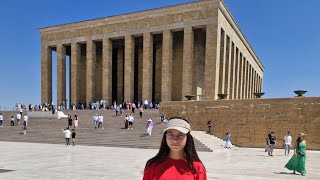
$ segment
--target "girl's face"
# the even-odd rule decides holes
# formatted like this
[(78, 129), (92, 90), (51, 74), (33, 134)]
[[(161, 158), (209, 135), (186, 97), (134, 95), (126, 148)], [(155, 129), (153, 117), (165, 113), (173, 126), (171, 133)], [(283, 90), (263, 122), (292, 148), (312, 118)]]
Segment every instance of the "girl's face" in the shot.
[(177, 130), (173, 129), (169, 129), (168, 131), (167, 129), (166, 137), (167, 145), (169, 146), (170, 150), (175, 152), (182, 151), (183, 151), (184, 148), (186, 144), (187, 138), (186, 134), (183, 133)]

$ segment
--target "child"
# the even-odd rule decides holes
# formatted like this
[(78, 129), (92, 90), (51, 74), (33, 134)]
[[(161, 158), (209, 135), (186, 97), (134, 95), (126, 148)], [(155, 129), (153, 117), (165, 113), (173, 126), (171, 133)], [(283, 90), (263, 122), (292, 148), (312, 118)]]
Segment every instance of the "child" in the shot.
[(230, 140), (231, 133), (227, 132), (226, 135), (226, 136), (225, 140), (226, 138), (225, 142), (226, 140), (225, 147), (226, 148), (227, 148), (231, 149), (232, 145), (231, 141)]
[(11, 116), (11, 126), (14, 126), (14, 116)]
[(75, 140), (76, 134), (75, 129), (72, 129), (72, 143), (74, 147), (75, 145)]
[(205, 167), (204, 166), (199, 158), (195, 149), (193, 138), (190, 133), (191, 129), (189, 123), (185, 120), (179, 117), (174, 117), (169, 120), (167, 127), (164, 131), (162, 140), (158, 154), (154, 157), (147, 161), (144, 172), (143, 180), (160, 179), (188, 179), (205, 180), (207, 179)]

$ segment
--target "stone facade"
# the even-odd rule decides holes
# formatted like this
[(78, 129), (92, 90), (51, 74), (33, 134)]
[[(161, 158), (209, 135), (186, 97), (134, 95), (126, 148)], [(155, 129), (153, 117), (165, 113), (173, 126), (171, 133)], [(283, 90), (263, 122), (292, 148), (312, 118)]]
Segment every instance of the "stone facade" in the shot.
[(160, 104), (160, 108), (166, 117), (181, 116), (190, 121), (193, 130), (200, 130), (207, 131), (207, 123), (210, 119), (213, 125), (212, 132), (216, 136), (224, 139), (227, 131), (232, 134), (231, 139), (232, 143), (242, 147), (265, 147), (265, 140), (268, 132), (274, 131), (278, 139), (277, 148), (282, 148), (283, 137), (285, 136), (286, 132), (290, 131), (294, 142), (297, 138), (298, 133), (303, 132), (307, 134), (307, 149), (320, 150), (320, 141), (319, 137), (320, 127), (320, 97), (297, 97), (295, 98), (263, 99), (231, 100), (201, 101), (162, 102)]
[[(228, 94), (227, 99), (249, 99), (254, 98), (252, 92), (261, 92), (264, 68), (222, 0), (205, 0), (183, 4), (133, 13), (49, 27), (39, 29), (41, 36), (41, 102), (52, 102), (52, 51), (57, 51), (57, 105), (69, 98), (69, 103), (85, 103), (105, 99), (110, 103), (114, 101), (120, 102), (124, 101), (149, 100), (157, 103), (163, 101), (179, 101), (186, 100), (185, 95), (195, 95), (200, 100), (218, 100), (217, 94)], [(70, 97), (66, 97), (66, 61), (68, 55), (70, 60)]]

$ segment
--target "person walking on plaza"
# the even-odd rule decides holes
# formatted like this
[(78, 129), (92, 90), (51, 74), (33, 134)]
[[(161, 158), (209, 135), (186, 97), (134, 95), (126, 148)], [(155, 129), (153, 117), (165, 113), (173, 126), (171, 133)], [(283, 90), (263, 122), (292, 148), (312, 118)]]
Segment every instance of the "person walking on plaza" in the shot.
[(271, 131), (271, 134), (269, 138), (270, 142), (270, 151), (269, 155), (272, 156), (273, 156), (273, 151), (276, 145), (276, 138), (273, 131), (272, 133)]
[(3, 116), (1, 112), (0, 115), (0, 127), (3, 127)]
[(14, 116), (11, 116), (11, 126), (15, 126), (14, 121)]
[(99, 118), (97, 114), (96, 113), (93, 117), (94, 130), (95, 129), (97, 128), (98, 117)]
[(135, 103), (132, 103), (132, 113), (135, 113), (136, 106)]
[(289, 156), (291, 146), (293, 146), (291, 144), (292, 138), (289, 131), (288, 133), (287, 131), (287, 133), (283, 140), (284, 142), (285, 155)]
[(72, 145), (75, 146), (75, 142), (76, 134), (75, 129), (72, 129), (72, 136), (71, 134), (72, 138)]
[(295, 175), (295, 173), (296, 171), (300, 173), (303, 176), (305, 176), (306, 172), (305, 164), (306, 160), (306, 143), (305, 138), (306, 134), (302, 133), (300, 133), (298, 138), (295, 143), (294, 155), (292, 157), (285, 166), (288, 170), (292, 170)]
[(71, 131), (70, 132), (69, 127), (68, 127), (64, 130), (63, 128), (62, 131), (64, 133), (66, 141), (66, 146), (69, 146), (70, 145), (70, 141)]
[(270, 139), (271, 135), (269, 132), (266, 138), (266, 145), (265, 152), (268, 152), (268, 155), (270, 155)]
[(151, 136), (153, 127), (153, 122), (151, 118), (149, 118), (146, 125), (148, 135)]
[(19, 113), (18, 112), (16, 116), (17, 122), (17, 124), (20, 125), (21, 120), (21, 116), (23, 116)]
[(192, 135), (190, 133), (191, 130), (189, 122), (179, 117), (171, 118), (167, 124), (167, 128), (163, 131), (163, 135), (160, 147), (158, 154), (154, 157), (148, 160), (145, 166), (143, 180), (164, 179), (188, 179), (205, 180), (207, 179), (205, 167), (199, 158), (196, 151)]
[(228, 132), (227, 131), (225, 140), (226, 142), (224, 147), (227, 148), (231, 149), (232, 145), (230, 138), (231, 134), (231, 133)]
[(98, 117), (98, 128), (100, 128), (104, 129), (103, 124), (104, 118), (102, 114), (100, 112), (100, 115)]
[(26, 113), (23, 118), (24, 120), (22, 130), (23, 128), (23, 134), (26, 134), (27, 132), (28, 121), (28, 117)]
[(74, 128), (77, 129), (78, 127), (79, 120), (77, 115), (74, 115)]

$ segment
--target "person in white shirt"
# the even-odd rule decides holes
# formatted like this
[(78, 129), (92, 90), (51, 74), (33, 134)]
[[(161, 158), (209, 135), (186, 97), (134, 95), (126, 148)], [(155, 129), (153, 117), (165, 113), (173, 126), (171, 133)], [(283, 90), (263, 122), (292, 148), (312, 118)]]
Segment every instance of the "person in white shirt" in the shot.
[(66, 127), (68, 128), (64, 130), (63, 128), (62, 131), (64, 133), (66, 141), (66, 146), (69, 146), (70, 145), (70, 141), (71, 131), (70, 132), (69, 127)]
[(97, 114), (95, 114), (93, 118), (94, 128), (95, 130), (97, 128), (98, 118), (99, 118)]
[(19, 112), (16, 116), (18, 126), (19, 125), (20, 125), (21, 118), (21, 114)]
[(145, 100), (144, 103), (145, 109), (147, 109), (149, 102), (148, 104), (148, 100)]
[(131, 131), (133, 128), (133, 123), (134, 119), (132, 115), (130, 113), (128, 121), (129, 123), (129, 128), (128, 128), (129, 130), (131, 125)]
[(3, 127), (3, 116), (1, 112), (0, 115), (0, 127)]
[(26, 134), (27, 130), (28, 122), (28, 117), (26, 113), (23, 118), (24, 119), (23, 126), (22, 130), (23, 128), (23, 134)]
[(103, 117), (101, 113), (100, 116), (98, 118), (98, 128), (102, 127), (100, 128), (104, 129), (103, 124)]
[(149, 118), (147, 122), (147, 125), (146, 126), (148, 135), (151, 136), (153, 127), (153, 122), (151, 118)]
[(292, 138), (289, 131), (288, 133), (287, 131), (287, 133), (283, 140), (284, 140), (285, 155), (289, 156), (291, 146), (293, 146), (291, 144)]

